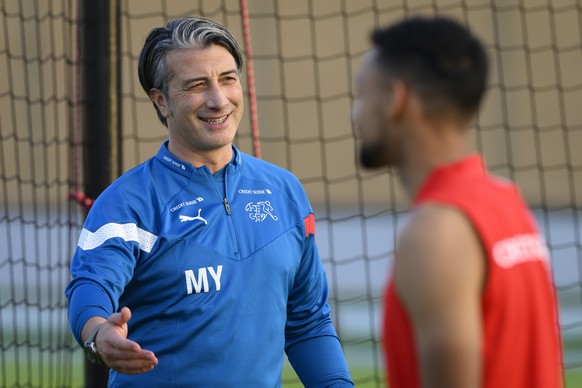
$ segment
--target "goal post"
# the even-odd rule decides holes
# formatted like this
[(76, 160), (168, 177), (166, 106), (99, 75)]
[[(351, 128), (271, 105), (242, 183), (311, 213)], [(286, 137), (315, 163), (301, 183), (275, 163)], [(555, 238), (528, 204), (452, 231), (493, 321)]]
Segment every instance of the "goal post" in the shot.
[[(82, 145), (81, 150), (83, 163), (83, 193), (75, 193), (75, 197), (87, 198), (90, 203), (82, 203), (84, 211), (88, 211), (92, 201), (121, 174), (121, 167), (123, 159), (121, 144), (121, 77), (120, 32), (121, 0), (101, 0), (97, 1), (79, 1), (79, 5), (81, 43), (80, 48), (80, 76), (82, 131)], [(107, 387), (109, 369), (102, 364), (94, 365), (84, 358), (84, 387)], [(79, 177), (73, 177), (76, 181)]]

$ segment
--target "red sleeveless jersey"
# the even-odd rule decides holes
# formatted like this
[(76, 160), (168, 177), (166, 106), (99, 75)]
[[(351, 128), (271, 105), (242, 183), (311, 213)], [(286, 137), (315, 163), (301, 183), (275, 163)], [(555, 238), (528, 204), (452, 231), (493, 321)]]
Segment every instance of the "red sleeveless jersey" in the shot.
[[(507, 181), (487, 175), (481, 156), (475, 154), (456, 163), (435, 169), (426, 180), (414, 199), (415, 206), (430, 202), (448, 205), (462, 211), (470, 221), (478, 234), (485, 251), (487, 263), (487, 277), (481, 301), (483, 335), (482, 340), (482, 387), (489, 388), (507, 387), (514, 388), (553, 388), (562, 386), (562, 369), (561, 348), (554, 288), (549, 269), (549, 256), (545, 243), (539, 233), (532, 215), (515, 185)], [(390, 388), (413, 388), (421, 386), (419, 369), (413, 332), (406, 310), (402, 304), (391, 279), (387, 288), (385, 303), (384, 330), (384, 347)]]

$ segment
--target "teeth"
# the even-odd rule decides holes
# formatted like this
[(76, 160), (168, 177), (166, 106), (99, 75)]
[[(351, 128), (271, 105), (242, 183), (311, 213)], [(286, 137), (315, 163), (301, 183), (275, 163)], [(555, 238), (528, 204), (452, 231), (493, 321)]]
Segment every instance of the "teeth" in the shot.
[(227, 117), (228, 116), (224, 116), (224, 117), (216, 119), (205, 118), (201, 119), (209, 123), (214, 124), (219, 124), (225, 121)]

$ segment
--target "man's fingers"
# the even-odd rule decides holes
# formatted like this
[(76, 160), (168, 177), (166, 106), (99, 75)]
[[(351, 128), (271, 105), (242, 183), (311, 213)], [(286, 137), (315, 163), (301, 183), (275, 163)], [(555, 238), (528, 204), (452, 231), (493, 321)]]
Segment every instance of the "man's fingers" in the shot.
[(142, 350), (141, 346), (137, 343), (131, 340), (125, 338), (119, 337), (114, 340), (109, 341), (109, 342), (104, 344), (102, 352), (108, 355), (123, 355), (126, 357), (135, 358), (141, 354), (148, 353), (154, 355), (151, 351), (146, 350)]
[(147, 350), (143, 350), (136, 342), (125, 340), (115, 343), (117, 344), (108, 344), (108, 346), (103, 349), (103, 357), (110, 367), (122, 373), (133, 374), (147, 372), (157, 365), (158, 361), (153, 352)]
[(127, 323), (131, 318), (131, 310), (124, 306), (120, 311), (111, 315), (107, 321), (109, 325), (108, 331), (104, 332), (100, 342), (99, 352), (102, 358), (109, 367), (119, 372), (127, 374), (136, 374), (146, 372), (152, 369), (158, 364), (158, 360), (152, 351), (142, 349), (139, 344), (126, 338), (127, 334)]
[(156, 357), (150, 352), (141, 352), (137, 353), (131, 352), (117, 354), (109, 360), (110, 366), (121, 373), (134, 374), (146, 372), (154, 368), (158, 362)]

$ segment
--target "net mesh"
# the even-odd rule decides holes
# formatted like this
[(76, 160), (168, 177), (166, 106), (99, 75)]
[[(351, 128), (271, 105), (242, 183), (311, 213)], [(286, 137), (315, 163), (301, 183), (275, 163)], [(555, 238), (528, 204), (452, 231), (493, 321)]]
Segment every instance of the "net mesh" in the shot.
[[(355, 165), (356, 143), (348, 112), (353, 99), (352, 78), (368, 45), (370, 29), (408, 15), (451, 15), (467, 23), (484, 42), (490, 55), (492, 73), (486, 98), (473, 132), (473, 142), (493, 172), (516, 181), (531, 204), (553, 254), (552, 266), (558, 290), (567, 376), (582, 374), (582, 155), (582, 111), (578, 108), (582, 95), (582, 21), (582, 6), (580, 0), (472, 0), (349, 1), (349, 0), (248, 1), (263, 160), (291, 169), (303, 182), (317, 214), (317, 241), (330, 283), (332, 313), (357, 386), (382, 386), (384, 379), (380, 331), (382, 295), (397, 232), (410, 207), (394, 175), (361, 170)], [(77, 205), (65, 199), (80, 180), (78, 107), (80, 103), (76, 82), (78, 51), (76, 1), (0, 0), (0, 68), (0, 128), (0, 386), (80, 386), (82, 355), (68, 330), (63, 290), (68, 280), (68, 264), (79, 233), (82, 215)], [(204, 15), (227, 25), (242, 43), (243, 33), (239, 0), (122, 0), (121, 7), (123, 169), (129, 169), (154, 154), (167, 135), (137, 80), (137, 58), (147, 31), (169, 19), (185, 15)], [(242, 151), (253, 153), (250, 114), (245, 115), (235, 142)], [(298, 384), (292, 373), (284, 374), (285, 387)]]
[(1, 1), (0, 6), (0, 67), (2, 71), (0, 78), (0, 222), (0, 386), (72, 386), (74, 376), (82, 375), (82, 369), (75, 368), (73, 341), (67, 326), (66, 313), (66, 301), (63, 294), (63, 286), (68, 280), (68, 263), (79, 231), (80, 222), (78, 208), (66, 200), (71, 184), (72, 166), (74, 87), (71, 76), (74, 72), (75, 44), (75, 17), (71, 2)]

